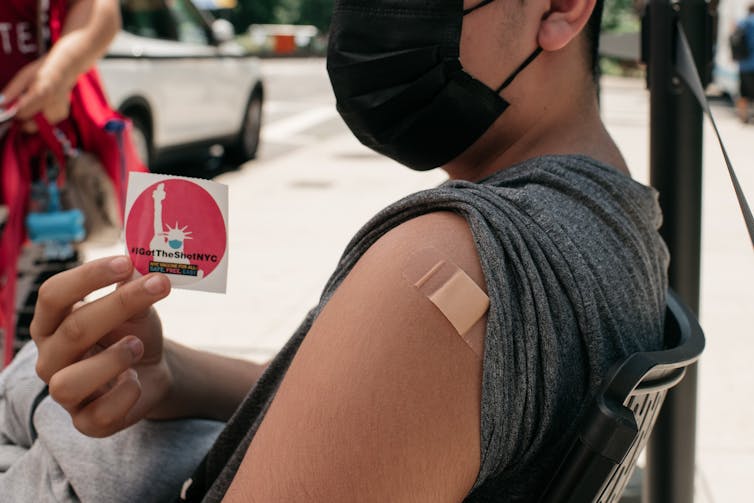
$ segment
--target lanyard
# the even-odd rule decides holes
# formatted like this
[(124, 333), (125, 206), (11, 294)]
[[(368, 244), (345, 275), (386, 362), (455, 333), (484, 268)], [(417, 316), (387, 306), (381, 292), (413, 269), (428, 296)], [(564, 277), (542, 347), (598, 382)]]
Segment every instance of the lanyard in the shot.
[(749, 235), (751, 242), (754, 247), (754, 218), (747, 200), (744, 194), (722, 139), (706, 98), (701, 81), (699, 77), (688, 41), (682, 26), (678, 22), (678, 36), (676, 40), (676, 71), (685, 82), (698, 101), (702, 109), (710, 120), (722, 151), (723, 155)]

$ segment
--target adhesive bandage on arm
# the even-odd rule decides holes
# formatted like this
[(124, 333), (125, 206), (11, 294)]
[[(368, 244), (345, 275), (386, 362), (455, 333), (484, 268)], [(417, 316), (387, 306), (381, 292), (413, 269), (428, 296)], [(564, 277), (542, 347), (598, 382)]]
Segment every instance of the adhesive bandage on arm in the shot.
[(470, 330), (484, 315), (489, 307), (489, 298), (466, 272), (436, 249), (430, 247), (417, 251), (411, 258), (403, 273), (404, 278), (427, 297), (440, 311), (452, 325), (467, 345), (480, 357), (483, 353), (483, 337), (470, 335)]

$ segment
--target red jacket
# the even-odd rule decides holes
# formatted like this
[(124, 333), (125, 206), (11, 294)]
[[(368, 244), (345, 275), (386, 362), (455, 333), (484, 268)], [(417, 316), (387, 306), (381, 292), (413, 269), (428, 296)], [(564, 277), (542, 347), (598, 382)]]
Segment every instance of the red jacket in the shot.
[[(11, 358), (10, 344), (13, 340), (16, 263), (22, 244), (26, 238), (25, 223), (31, 180), (30, 166), (34, 157), (48, 147), (39, 135), (26, 135), (16, 126), (11, 129), (0, 143), (0, 204), (9, 207), (9, 218), (0, 235), (0, 343), (5, 340), (5, 350), (0, 352), (0, 370)], [(71, 117), (58, 127), (69, 136), (71, 143), (97, 156), (113, 182), (122, 206), (125, 190), (125, 175), (127, 171), (147, 171), (140, 162), (130, 139), (130, 124), (119, 114), (110, 108), (96, 70), (92, 69), (80, 77), (71, 94)], [(0, 0), (0, 78), (4, 85), (20, 68), (37, 57), (37, 0)], [(68, 0), (42, 0), (50, 3), (49, 20), (43, 24), (49, 28), (52, 44), (60, 37)], [(114, 121), (127, 125), (120, 138), (106, 130), (106, 126)]]

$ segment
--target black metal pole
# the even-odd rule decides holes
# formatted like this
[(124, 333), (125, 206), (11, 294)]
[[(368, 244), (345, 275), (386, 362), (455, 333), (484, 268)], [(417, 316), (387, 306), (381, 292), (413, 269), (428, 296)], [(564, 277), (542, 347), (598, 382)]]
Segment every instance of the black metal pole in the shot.
[[(675, 22), (680, 18), (699, 63), (704, 51), (707, 4), (704, 0), (684, 0), (678, 3), (667, 0), (649, 0), (649, 28), (648, 79), (650, 91), (650, 154), (651, 184), (659, 191), (664, 220), (661, 233), (670, 250), (671, 260), (669, 272), (670, 285), (693, 311), (698, 314), (700, 261), (702, 174), (702, 112), (691, 93), (683, 85), (674, 70)], [(695, 365), (688, 371), (684, 380), (667, 397), (647, 447), (647, 464), (644, 485), (644, 500), (648, 503), (692, 503), (694, 498), (697, 370)]]

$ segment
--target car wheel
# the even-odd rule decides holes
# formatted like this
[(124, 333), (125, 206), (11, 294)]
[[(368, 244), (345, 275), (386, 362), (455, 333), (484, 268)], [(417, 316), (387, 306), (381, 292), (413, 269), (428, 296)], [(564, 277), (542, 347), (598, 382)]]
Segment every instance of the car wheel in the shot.
[(132, 132), (132, 140), (137, 154), (142, 163), (147, 167), (149, 167), (151, 162), (151, 143), (149, 130), (144, 120), (139, 117), (133, 116), (135, 117), (129, 117), (133, 125)]
[(260, 137), (262, 117), (262, 98), (260, 93), (255, 92), (248, 102), (242, 126), (235, 143), (229, 150), (230, 161), (241, 164), (256, 157), (260, 141)]

